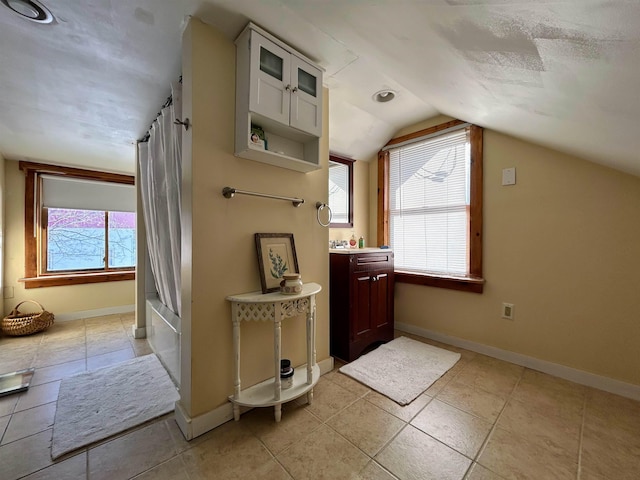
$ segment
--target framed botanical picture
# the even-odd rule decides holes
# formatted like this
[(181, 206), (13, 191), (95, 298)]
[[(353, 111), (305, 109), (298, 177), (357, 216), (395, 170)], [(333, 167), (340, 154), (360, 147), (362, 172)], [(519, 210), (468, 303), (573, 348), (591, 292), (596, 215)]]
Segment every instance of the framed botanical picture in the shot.
[(256, 233), (255, 238), (262, 290), (263, 293), (278, 291), (280, 284), (285, 273), (299, 273), (296, 252), (292, 233)]

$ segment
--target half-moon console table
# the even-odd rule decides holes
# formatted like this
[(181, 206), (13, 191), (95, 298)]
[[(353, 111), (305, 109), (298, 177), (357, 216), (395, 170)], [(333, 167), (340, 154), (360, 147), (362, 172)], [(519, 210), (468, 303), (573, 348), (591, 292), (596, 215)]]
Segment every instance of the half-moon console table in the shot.
[[(316, 363), (315, 340), (315, 330), (316, 314), (315, 295), (321, 291), (321, 285), (314, 283), (307, 283), (300, 294), (287, 295), (277, 292), (265, 294), (258, 292), (229, 296), (225, 298), (232, 303), (234, 363), (234, 394), (228, 398), (233, 404), (234, 420), (240, 420), (240, 406), (256, 407), (275, 406), (275, 422), (281, 421), (281, 404), (307, 394), (307, 402), (311, 404), (313, 397), (313, 388), (320, 378), (320, 369)], [(272, 321), (274, 325), (274, 377), (246, 389), (242, 390), (240, 376), (240, 325), (242, 321)], [(284, 319), (301, 315), (306, 313), (307, 358), (306, 369), (299, 369), (294, 372), (292, 387), (281, 389), (280, 369), (281, 353), (281, 323)]]

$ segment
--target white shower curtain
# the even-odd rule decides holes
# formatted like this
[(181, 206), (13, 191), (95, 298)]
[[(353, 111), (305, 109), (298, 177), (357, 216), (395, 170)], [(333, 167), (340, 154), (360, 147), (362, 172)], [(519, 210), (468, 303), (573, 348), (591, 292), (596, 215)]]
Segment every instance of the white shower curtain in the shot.
[(181, 191), (181, 143), (183, 126), (174, 124), (175, 118), (182, 119), (181, 84), (172, 84), (172, 104), (162, 109), (160, 116), (155, 120), (149, 132), (149, 141), (138, 143), (138, 156), (140, 164), (140, 187), (142, 195), (143, 213), (147, 236), (148, 251), (156, 288), (161, 302), (179, 316), (181, 312), (180, 294), (181, 286), (181, 209), (180, 205)]

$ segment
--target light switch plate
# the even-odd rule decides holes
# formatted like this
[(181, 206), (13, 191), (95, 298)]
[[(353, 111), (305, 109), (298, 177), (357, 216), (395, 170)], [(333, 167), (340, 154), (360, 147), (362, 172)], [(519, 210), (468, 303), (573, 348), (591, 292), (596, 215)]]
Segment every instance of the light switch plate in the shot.
[(516, 184), (516, 174), (515, 167), (511, 167), (513, 168), (507, 168), (502, 170), (502, 184), (503, 186), (514, 185)]

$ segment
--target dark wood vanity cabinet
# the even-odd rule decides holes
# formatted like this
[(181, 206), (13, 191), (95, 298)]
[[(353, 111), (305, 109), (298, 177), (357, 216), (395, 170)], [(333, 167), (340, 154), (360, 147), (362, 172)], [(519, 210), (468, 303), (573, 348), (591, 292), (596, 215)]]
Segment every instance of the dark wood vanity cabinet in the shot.
[(330, 253), (330, 354), (345, 361), (351, 361), (359, 357), (368, 346), (393, 340), (394, 330), (394, 267), (392, 251), (377, 250), (369, 252)]

